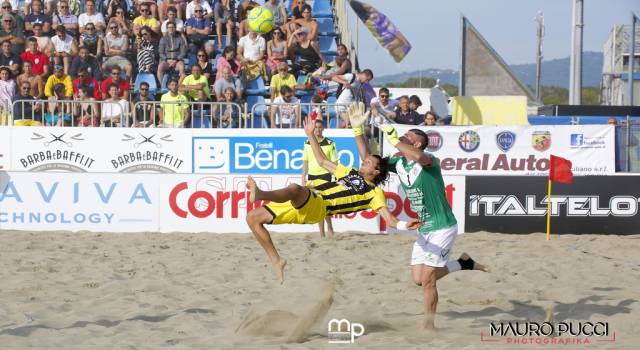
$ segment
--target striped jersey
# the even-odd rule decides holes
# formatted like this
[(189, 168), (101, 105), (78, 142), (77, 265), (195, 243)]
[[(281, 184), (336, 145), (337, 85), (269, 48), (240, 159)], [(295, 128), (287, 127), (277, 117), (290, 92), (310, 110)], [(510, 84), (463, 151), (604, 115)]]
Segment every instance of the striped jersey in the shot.
[(340, 214), (345, 214), (370, 209), (377, 211), (382, 208), (386, 207), (384, 192), (382, 189), (367, 181), (360, 175), (356, 169), (338, 163), (335, 173), (336, 182), (327, 182), (314, 188), (322, 197), (327, 211), (327, 215)]
[[(313, 153), (313, 151), (308, 140), (306, 140), (304, 144), (303, 160), (307, 161), (308, 167), (308, 175), (322, 175), (328, 173), (326, 169), (319, 165)], [(328, 159), (332, 162), (336, 162), (338, 158), (336, 146), (334, 142), (328, 138), (324, 138), (318, 141), (322, 151)]]

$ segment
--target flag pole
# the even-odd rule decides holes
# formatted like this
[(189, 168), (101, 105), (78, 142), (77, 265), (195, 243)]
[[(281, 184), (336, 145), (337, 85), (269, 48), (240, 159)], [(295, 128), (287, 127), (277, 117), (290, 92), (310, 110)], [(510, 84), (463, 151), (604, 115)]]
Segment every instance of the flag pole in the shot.
[(546, 240), (550, 240), (550, 232), (551, 212), (551, 200), (552, 182), (551, 178), (548, 179), (548, 183), (547, 212), (547, 221), (546, 236)]

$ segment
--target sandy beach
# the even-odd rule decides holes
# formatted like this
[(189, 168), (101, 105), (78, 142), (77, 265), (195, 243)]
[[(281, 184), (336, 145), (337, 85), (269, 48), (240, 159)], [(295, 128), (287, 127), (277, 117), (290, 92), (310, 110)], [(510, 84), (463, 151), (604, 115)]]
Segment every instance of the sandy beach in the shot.
[[(274, 234), (274, 242), (288, 262), (285, 285), (278, 285), (262, 249), (250, 234), (107, 234), (56, 232), (50, 233), (9, 232), (0, 232), (0, 349), (299, 349), (371, 348), (376, 349), (485, 349), (499, 347), (494, 343), (481, 342), (480, 331), (487, 332), (490, 323), (502, 320), (543, 321), (551, 315), (554, 321), (605, 321), (616, 335), (615, 342), (594, 342), (587, 348), (636, 349), (640, 339), (640, 264), (637, 256), (640, 236), (563, 235), (546, 242), (543, 234), (505, 235), (490, 233), (469, 233), (459, 236), (452, 256), (465, 252), (494, 269), (491, 273), (459, 271), (438, 281), (440, 300), (436, 322), (439, 332), (426, 334), (419, 329), (422, 316), (422, 290), (411, 282), (408, 265), (413, 235), (380, 236), (357, 234), (340, 234), (333, 240), (322, 240), (315, 234)], [(366, 333), (351, 345), (328, 344), (327, 322), (335, 317), (363, 324)], [(533, 346), (500, 344), (503, 349), (525, 349)], [(561, 348), (581, 348), (581, 345), (565, 345)]]

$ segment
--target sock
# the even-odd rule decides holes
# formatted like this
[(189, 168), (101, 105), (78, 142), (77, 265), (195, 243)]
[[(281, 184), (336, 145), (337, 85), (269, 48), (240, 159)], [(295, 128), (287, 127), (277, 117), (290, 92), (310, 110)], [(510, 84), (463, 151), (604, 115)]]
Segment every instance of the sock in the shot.
[(450, 260), (446, 263), (445, 267), (446, 266), (450, 274), (451, 273), (457, 271), (461, 269), (461, 264), (456, 260)]

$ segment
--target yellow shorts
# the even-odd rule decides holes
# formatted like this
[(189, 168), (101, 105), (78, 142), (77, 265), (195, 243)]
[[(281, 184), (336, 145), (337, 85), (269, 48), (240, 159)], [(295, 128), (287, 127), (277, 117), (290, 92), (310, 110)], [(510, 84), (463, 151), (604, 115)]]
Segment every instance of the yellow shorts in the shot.
[(324, 220), (326, 213), (326, 209), (322, 197), (316, 194), (312, 191), (310, 191), (309, 199), (299, 208), (295, 208), (290, 201), (282, 203), (271, 202), (263, 207), (272, 214), (273, 218), (270, 224), (278, 225), (279, 224), (313, 224)]

